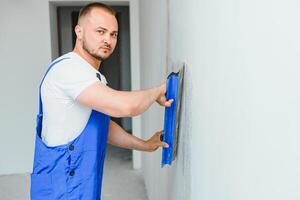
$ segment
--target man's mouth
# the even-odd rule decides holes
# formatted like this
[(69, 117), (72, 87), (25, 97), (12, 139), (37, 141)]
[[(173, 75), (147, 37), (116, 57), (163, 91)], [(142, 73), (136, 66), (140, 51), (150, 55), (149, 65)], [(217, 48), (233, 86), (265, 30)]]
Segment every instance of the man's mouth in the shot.
[(106, 50), (109, 51), (112, 49), (108, 47), (101, 47), (100, 49)]

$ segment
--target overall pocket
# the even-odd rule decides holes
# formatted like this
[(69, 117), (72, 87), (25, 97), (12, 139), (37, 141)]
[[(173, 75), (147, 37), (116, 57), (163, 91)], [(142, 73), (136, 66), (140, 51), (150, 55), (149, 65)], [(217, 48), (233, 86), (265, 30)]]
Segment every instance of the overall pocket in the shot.
[(31, 200), (53, 200), (53, 192), (52, 183), (52, 179), (51, 175), (47, 174), (31, 174), (31, 187), (30, 192)]

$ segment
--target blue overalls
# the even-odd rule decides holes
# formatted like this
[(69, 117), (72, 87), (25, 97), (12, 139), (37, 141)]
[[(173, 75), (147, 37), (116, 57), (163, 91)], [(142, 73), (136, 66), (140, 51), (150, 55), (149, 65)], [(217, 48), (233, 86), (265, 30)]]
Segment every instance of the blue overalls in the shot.
[(51, 68), (57, 63), (69, 58), (63, 58), (53, 62), (49, 67), (39, 87), (39, 113), (37, 117), (35, 150), (33, 172), (31, 175), (31, 200), (101, 200), (101, 191), (103, 171), (110, 117), (103, 113), (93, 110), (85, 127), (79, 136), (67, 144), (53, 147), (46, 146), (41, 137), (43, 114), (41, 96), (41, 86), (45, 77)]

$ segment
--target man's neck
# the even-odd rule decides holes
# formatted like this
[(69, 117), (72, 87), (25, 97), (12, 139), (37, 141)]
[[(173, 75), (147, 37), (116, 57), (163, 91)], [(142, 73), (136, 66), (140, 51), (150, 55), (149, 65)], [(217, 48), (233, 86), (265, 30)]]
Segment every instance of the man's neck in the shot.
[(81, 48), (79, 48), (75, 46), (74, 50), (72, 51), (74, 52), (84, 59), (85, 60), (94, 68), (98, 71), (99, 71), (99, 66), (100, 68), (101, 61), (100, 61), (89, 54), (84, 50)]

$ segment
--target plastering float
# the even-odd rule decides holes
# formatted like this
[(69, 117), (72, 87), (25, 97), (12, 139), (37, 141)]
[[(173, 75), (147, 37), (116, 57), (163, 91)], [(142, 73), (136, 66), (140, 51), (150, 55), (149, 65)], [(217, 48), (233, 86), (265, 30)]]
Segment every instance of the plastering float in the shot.
[(165, 108), (164, 123), (164, 133), (162, 136), (161, 140), (169, 144), (169, 148), (163, 148), (162, 154), (162, 158), (161, 163), (162, 167), (167, 164), (170, 165), (172, 164), (172, 161), (174, 161), (177, 155), (178, 143), (179, 137), (181, 110), (181, 105), (183, 89), (183, 82), (185, 66), (183, 65), (178, 72), (174, 72), (170, 73), (167, 79), (166, 85), (167, 89), (166, 92), (166, 96), (167, 100), (172, 99), (174, 100), (171, 106)]

